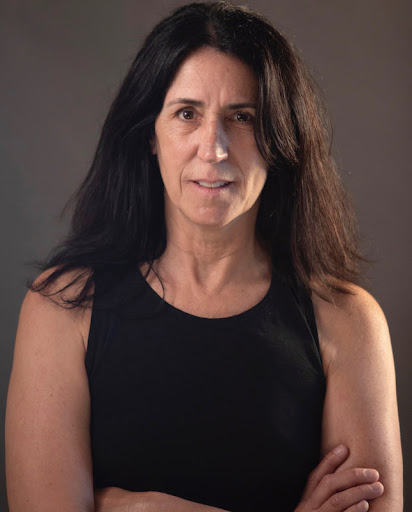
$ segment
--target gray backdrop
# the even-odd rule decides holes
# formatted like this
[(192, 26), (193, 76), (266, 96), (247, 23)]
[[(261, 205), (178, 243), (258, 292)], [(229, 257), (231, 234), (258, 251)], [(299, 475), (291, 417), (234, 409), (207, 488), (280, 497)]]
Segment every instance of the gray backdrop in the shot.
[[(4, 438), (4, 411), (19, 309), (25, 292), (24, 280), (33, 274), (24, 264), (32, 258), (44, 257), (65, 231), (68, 219), (59, 224), (58, 216), (63, 205), (87, 171), (109, 104), (142, 38), (158, 20), (181, 1), (151, 0), (148, 4), (137, 0), (69, 0), (57, 2), (50, 0), (0, 0), (0, 127), (2, 267), (3, 290), (1, 308), (2, 342), (0, 346), (0, 434)], [(410, 59), (412, 4), (405, 0), (254, 0), (248, 4), (265, 15), (299, 47), (325, 92), (334, 127), (334, 150), (346, 183), (354, 199), (367, 255), (377, 261), (369, 273), (370, 289), (385, 311), (391, 332), (395, 359), (405, 467), (405, 486), (406, 502), (412, 511), (412, 419), (409, 396), (412, 386), (411, 363), (409, 286), (411, 282), (410, 190), (412, 185), (409, 161), (412, 131), (410, 117), (411, 64)], [(0, 448), (0, 510), (6, 510), (4, 470), (4, 443)]]

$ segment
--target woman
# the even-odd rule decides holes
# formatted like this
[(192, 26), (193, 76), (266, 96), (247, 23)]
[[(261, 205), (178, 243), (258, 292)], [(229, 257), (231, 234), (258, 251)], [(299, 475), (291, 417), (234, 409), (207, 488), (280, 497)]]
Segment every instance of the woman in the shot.
[(372, 297), (358, 286), (359, 262), (352, 215), (333, 165), (319, 101), (309, 75), (286, 40), (258, 14), (225, 3), (191, 4), (177, 10), (151, 32), (137, 56), (108, 114), (89, 174), (79, 191), (70, 235), (43, 267), (44, 271), (30, 287), (21, 309), (7, 409), (6, 432), (7, 484), (11, 512), (43, 510), (110, 511), (256, 510), (337, 511), (400, 511), (402, 507), (402, 465), (392, 353), (384, 315)]

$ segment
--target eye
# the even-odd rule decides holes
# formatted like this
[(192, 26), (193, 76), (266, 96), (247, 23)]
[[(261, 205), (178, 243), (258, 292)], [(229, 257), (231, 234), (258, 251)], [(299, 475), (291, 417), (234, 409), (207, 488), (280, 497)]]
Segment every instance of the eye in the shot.
[(190, 120), (194, 119), (195, 115), (194, 111), (190, 109), (184, 108), (186, 109), (182, 109), (177, 112), (177, 116), (182, 119), (186, 120)]
[(237, 121), (241, 123), (249, 123), (253, 122), (253, 117), (251, 114), (244, 112), (237, 112), (235, 115), (236, 122)]

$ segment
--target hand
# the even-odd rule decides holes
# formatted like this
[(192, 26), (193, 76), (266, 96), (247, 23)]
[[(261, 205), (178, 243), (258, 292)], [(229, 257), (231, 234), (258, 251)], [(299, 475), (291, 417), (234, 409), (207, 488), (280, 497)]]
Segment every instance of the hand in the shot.
[(133, 492), (115, 487), (107, 487), (105, 488), (97, 489), (94, 494), (95, 500), (95, 512), (227, 512), (222, 509), (186, 500), (179, 497), (156, 491), (138, 492)]
[(368, 500), (374, 499), (382, 495), (384, 490), (383, 486), (379, 481), (379, 474), (375, 469), (354, 468), (337, 472), (335, 471), (348, 457), (349, 451), (346, 446), (341, 445), (328, 453), (310, 475), (300, 503), (294, 512), (366, 512), (369, 508)]

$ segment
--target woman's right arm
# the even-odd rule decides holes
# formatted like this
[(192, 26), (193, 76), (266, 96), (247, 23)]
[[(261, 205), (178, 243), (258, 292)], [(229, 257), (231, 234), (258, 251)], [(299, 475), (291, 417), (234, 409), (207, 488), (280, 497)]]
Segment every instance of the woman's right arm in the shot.
[(87, 376), (84, 363), (85, 347), (80, 328), (84, 313), (82, 309), (69, 310), (58, 306), (40, 294), (28, 291), (21, 308), (14, 352), (14, 358), (8, 393), (6, 415), (6, 469), (7, 491), (10, 512), (66, 512), (94, 512), (92, 469), (89, 430), (90, 400)]
[[(348, 459), (349, 451), (346, 446), (341, 446), (339, 450), (332, 450), (327, 454), (309, 476), (306, 487), (300, 502), (294, 512), (366, 512), (369, 508), (369, 502), (383, 494), (383, 487), (379, 480), (379, 475), (377, 471), (369, 468), (367, 473), (364, 468), (354, 468), (341, 471), (335, 471)], [(129, 492), (119, 488), (111, 487), (97, 490), (95, 496), (96, 512), (227, 512), (225, 510), (194, 502), (160, 492), (149, 492), (143, 501), (140, 493)], [(273, 512), (284, 512), (273, 509)]]

